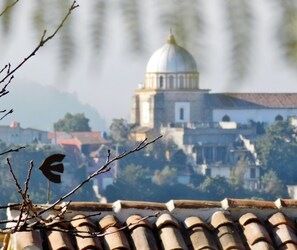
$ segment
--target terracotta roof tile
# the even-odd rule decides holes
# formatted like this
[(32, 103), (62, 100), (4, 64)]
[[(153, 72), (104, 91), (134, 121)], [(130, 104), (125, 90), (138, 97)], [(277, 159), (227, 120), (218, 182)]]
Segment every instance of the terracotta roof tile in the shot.
[(130, 231), (131, 237), (131, 243), (133, 247), (133, 249), (152, 250), (157, 250), (158, 248), (156, 240), (154, 236), (153, 229), (152, 225), (146, 220), (143, 220), (141, 216), (137, 215), (132, 215), (127, 219), (126, 224), (129, 225), (128, 227)]
[(77, 215), (72, 218), (70, 225), (74, 228), (76, 232), (80, 234), (80, 236), (76, 236), (75, 238), (76, 240), (76, 244), (78, 249), (94, 249), (101, 250), (103, 249), (99, 240), (99, 238), (93, 237), (87, 237), (91, 234), (89, 233), (94, 233), (96, 230), (96, 226), (88, 219), (83, 215)]
[(245, 249), (240, 239), (240, 236), (233, 221), (231, 217), (228, 213), (221, 211), (217, 211), (219, 212), (216, 212), (212, 215), (211, 224), (216, 230), (215, 231), (221, 245), (222, 249)]
[(180, 226), (175, 218), (169, 214), (168, 213), (164, 213), (157, 218), (156, 224), (164, 250), (179, 249), (184, 249), (184, 250), (188, 249), (182, 234), (181, 235)]
[(233, 221), (230, 215), (226, 213), (219, 211), (220, 212), (215, 212), (212, 216), (211, 223), (214, 228), (217, 228), (223, 225), (228, 224), (233, 224)]
[(11, 240), (12, 246), (15, 249), (29, 249), (33, 247), (34, 247), (37, 249), (42, 249), (42, 240), (41, 236), (40, 231), (31, 231), (27, 232), (18, 232), (13, 235)]
[(125, 235), (123, 231), (119, 229), (122, 227), (122, 226), (119, 220), (113, 215), (108, 215), (104, 217), (99, 221), (99, 226), (102, 231), (103, 234), (105, 234), (103, 237), (105, 248), (110, 250), (117, 249), (130, 249), (129, 244)]
[(216, 238), (212, 236), (212, 230), (210, 226), (198, 217), (191, 216), (193, 217), (188, 217), (184, 222), (185, 226), (188, 231), (191, 243), (193, 247), (193, 249), (198, 249), (196, 250), (203, 249), (207, 249), (216, 250), (218, 249), (217, 244)]
[[(19, 246), (15, 249), (25, 248), (48, 249), (133, 249), (137, 250), (160, 249), (197, 249), (201, 250), (250, 249), (254, 250), (291, 249), (297, 249), (297, 234), (295, 225), (297, 216), (296, 201), (291, 200), (263, 201), (232, 199), (226, 199), (220, 202), (176, 200), (165, 203), (122, 201), (107, 204), (78, 202), (69, 203), (64, 219), (54, 220), (49, 224), (50, 228), (12, 234), (9, 241), (11, 246)], [(15, 218), (20, 214), (17, 206), (9, 208), (9, 218)], [(54, 214), (66, 205), (62, 204), (47, 213)], [(47, 205), (38, 206), (34, 205), (35, 210), (44, 209)]]

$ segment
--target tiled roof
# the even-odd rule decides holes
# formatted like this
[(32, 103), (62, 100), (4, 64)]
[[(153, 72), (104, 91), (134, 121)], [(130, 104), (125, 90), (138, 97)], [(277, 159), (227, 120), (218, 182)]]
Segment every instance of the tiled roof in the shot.
[(71, 140), (72, 139), (78, 140), (81, 145), (88, 144), (110, 144), (110, 142), (104, 138), (102, 137), (102, 133), (100, 132), (53, 132), (48, 134), (48, 138), (51, 139), (57, 138), (55, 139), (59, 141), (65, 142), (69, 141), (70, 144)]
[(297, 108), (297, 93), (214, 93), (207, 96), (209, 103), (213, 108), (220, 108), (218, 109), (227, 108), (242, 108), (246, 107), (261, 108)]
[[(220, 202), (207, 201), (172, 200), (167, 203), (121, 201), (106, 204), (98, 203), (70, 203), (64, 220), (54, 220), (51, 224), (51, 230), (36, 230), (29, 232), (20, 232), (10, 235), (10, 244), (18, 249), (23, 249), (30, 246), (30, 249), (166, 249), (199, 249), (203, 250), (258, 249), (297, 249), (296, 217), (297, 213), (297, 200), (284, 200), (280, 199), (274, 202), (268, 201), (226, 199)], [(10, 209), (10, 216), (14, 219), (18, 211)], [(81, 236), (64, 232), (65, 228)], [(102, 214), (91, 217), (87, 216), (98, 212)], [(91, 234), (99, 237), (87, 237)]]

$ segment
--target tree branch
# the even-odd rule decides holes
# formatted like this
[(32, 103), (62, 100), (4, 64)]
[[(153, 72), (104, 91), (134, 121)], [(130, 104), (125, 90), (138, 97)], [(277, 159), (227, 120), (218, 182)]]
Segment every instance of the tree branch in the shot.
[(156, 138), (151, 141), (147, 142), (146, 143), (147, 139), (141, 142), (138, 146), (131, 150), (120, 154), (112, 159), (107, 161), (104, 165), (88, 177), (73, 189), (55, 202), (50, 206), (42, 211), (37, 214), (40, 215), (51, 209), (51, 208), (55, 206), (72, 195), (83, 186), (96, 176), (105, 172), (109, 171), (109, 165), (116, 161), (117, 161), (131, 154), (141, 150), (144, 148), (160, 139), (162, 136), (161, 134), (160, 136)]
[(19, 0), (15, 0), (14, 2), (9, 5), (8, 4), (0, 14), (0, 17), (7, 11), (19, 2)]
[(42, 47), (57, 34), (64, 24), (69, 16), (72, 12), (75, 9), (80, 6), (78, 4), (77, 5), (75, 0), (70, 7), (68, 11), (63, 19), (60, 24), (52, 34), (47, 37), (45, 37), (46, 33), (46, 30), (44, 31), (42, 36), (37, 47), (26, 57), (25, 57), (23, 61), (16, 66), (15, 68), (8, 72), (6, 76), (1, 80), (0, 79), (0, 83), (3, 83), (8, 77), (12, 75), (25, 63), (32, 57), (36, 54), (38, 50)]
[(5, 155), (3, 154), (7, 154), (13, 152), (18, 152), (20, 150), (25, 148), (25, 146), (21, 146), (15, 149), (9, 149), (8, 151), (2, 152), (1, 151), (0, 156)]

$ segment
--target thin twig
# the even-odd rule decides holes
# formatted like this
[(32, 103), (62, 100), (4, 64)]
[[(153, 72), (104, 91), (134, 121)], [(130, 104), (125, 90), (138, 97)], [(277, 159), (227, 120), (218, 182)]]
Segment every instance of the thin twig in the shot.
[(79, 184), (73, 189), (62, 197), (60, 198), (50, 206), (42, 211), (38, 213), (40, 215), (51, 209), (51, 208), (55, 206), (72, 195), (84, 185), (87, 183), (96, 176), (105, 172), (109, 169), (109, 165), (116, 161), (117, 161), (131, 154), (141, 150), (151, 144), (155, 142), (163, 136), (161, 134), (160, 136), (152, 140), (153, 141), (146, 142), (148, 140), (146, 139), (142, 142), (135, 148), (132, 150), (122, 153), (110, 160), (106, 163), (100, 168), (92, 174)]
[(5, 155), (3, 154), (7, 154), (13, 152), (18, 152), (20, 150), (25, 148), (25, 146), (21, 146), (15, 149), (9, 149), (8, 151), (2, 152), (1, 151), (0, 156)]
[(47, 37), (45, 37), (46, 33), (46, 30), (44, 31), (42, 36), (37, 47), (26, 57), (24, 58), (22, 62), (18, 64), (15, 68), (10, 71), (9, 72), (1, 81), (0, 79), (0, 83), (3, 83), (8, 77), (12, 75), (25, 63), (32, 57), (36, 54), (38, 50), (42, 47), (57, 34), (64, 24), (67, 19), (74, 9), (75, 9), (80, 6), (78, 5), (75, 0), (70, 7), (67, 13), (64, 18), (61, 22), (60, 24), (52, 34)]
[[(131, 226), (131, 225), (135, 225), (140, 223), (142, 221), (146, 220), (150, 218), (159, 216), (160, 212), (156, 212), (156, 213), (149, 215), (145, 216), (134, 222), (126, 225), (119, 228), (118, 227), (116, 231), (108, 232), (96, 231), (94, 232), (81, 230), (71, 229), (65, 229), (60, 227), (54, 226), (55, 227), (49, 226), (50, 225), (45, 226), (42, 224), (34, 223), (22, 228), (22, 231), (30, 231), (38, 229), (41, 229), (49, 231), (54, 231), (61, 232), (73, 235), (74, 236), (84, 238), (90, 238), (103, 237), (110, 234), (121, 231), (125, 230)], [(70, 222), (77, 220), (75, 219), (67, 221), (61, 220), (61, 223)], [(111, 227), (115, 226), (116, 223), (105, 228), (105, 230)], [(76, 219), (78, 220), (82, 218), (86, 218), (91, 216), (86, 216)], [(7, 228), (3, 230), (9, 230), (9, 228)]]
[(28, 195), (29, 183), (31, 176), (32, 170), (34, 166), (32, 159), (30, 162), (30, 166), (28, 172), (25, 183), (24, 192), (24, 196), (27, 197)]
[[(13, 109), (12, 109), (7, 112), (1, 117), (0, 116), (0, 120), (4, 119), (6, 116), (12, 113), (13, 113)], [(0, 153), (0, 155), (1, 155), (1, 154)]]
[(9, 5), (6, 6), (4, 10), (0, 13), (0, 17), (9, 9), (13, 7), (13, 6), (17, 4), (18, 1), (19, 3), (19, 0), (15, 0), (14, 2)]

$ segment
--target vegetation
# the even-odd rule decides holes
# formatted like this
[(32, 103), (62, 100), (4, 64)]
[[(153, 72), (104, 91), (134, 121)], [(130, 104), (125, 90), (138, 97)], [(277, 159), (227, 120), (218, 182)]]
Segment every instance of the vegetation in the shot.
[(65, 118), (61, 119), (54, 123), (54, 131), (76, 132), (82, 132), (91, 131), (91, 129), (89, 125), (89, 119), (86, 118), (83, 113), (73, 114), (75, 115), (68, 113), (63, 117)]
[(277, 120), (270, 126), (266, 130), (266, 132), (258, 142), (256, 143), (256, 147), (261, 165), (266, 172), (272, 170), (282, 183), (286, 185), (289, 184), (296, 184), (297, 176), (296, 168), (297, 156), (297, 132), (296, 127), (293, 126), (290, 120), (283, 121), (281, 120)]

